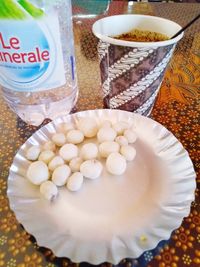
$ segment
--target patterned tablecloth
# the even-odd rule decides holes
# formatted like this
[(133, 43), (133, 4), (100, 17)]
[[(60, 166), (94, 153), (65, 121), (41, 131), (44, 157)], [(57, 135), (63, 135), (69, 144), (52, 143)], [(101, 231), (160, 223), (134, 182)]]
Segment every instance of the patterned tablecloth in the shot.
[[(161, 242), (154, 250), (145, 252), (139, 259), (125, 259), (120, 262), (120, 266), (157, 267), (182, 267), (186, 266), (195, 267), (200, 266), (200, 178), (199, 173), (200, 165), (199, 135), (200, 131), (199, 126), (200, 119), (199, 114), (200, 66), (200, 21), (194, 24), (187, 32), (177, 47), (173, 58), (167, 71), (158, 97), (151, 116), (170, 130), (180, 141), (188, 151), (197, 173), (197, 185), (195, 201), (192, 203), (190, 215), (184, 219), (180, 228), (174, 231), (169, 240)], [(8, 172), (14, 156), (20, 146), (37, 129), (26, 125), (12, 113), (0, 96), (0, 219), (0, 267), (41, 267), (70, 266), (77, 265), (65, 258), (57, 258), (46, 248), (38, 247), (33, 237), (28, 234), (19, 223), (10, 209), (6, 193)], [(155, 15), (165, 17), (184, 25), (200, 12), (200, 4), (164, 3), (137, 3), (131, 4), (124, 1), (114, 1), (108, 6), (104, 4), (104, 12), (99, 6), (100, 2), (88, 1), (89, 11), (86, 6), (74, 6), (73, 10), (75, 15), (74, 24), (77, 64), (80, 92), (79, 98), (76, 109), (80, 110), (102, 108), (102, 97), (96, 47), (97, 41), (91, 32), (91, 26), (94, 21), (102, 16), (101, 11), (108, 15), (126, 13), (133, 13)], [(87, 14), (83, 19), (79, 14)], [(105, 263), (100, 266), (111, 266)], [(96, 17), (90, 18), (96, 13)], [(79, 265), (86, 265), (84, 262)]]

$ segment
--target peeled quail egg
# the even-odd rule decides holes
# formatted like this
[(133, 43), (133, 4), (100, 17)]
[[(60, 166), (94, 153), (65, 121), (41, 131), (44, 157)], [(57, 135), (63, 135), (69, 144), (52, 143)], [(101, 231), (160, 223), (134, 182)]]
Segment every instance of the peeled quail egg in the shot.
[(88, 117), (86, 118), (80, 118), (77, 124), (78, 129), (82, 131), (85, 137), (86, 137), (90, 138), (95, 136), (98, 130), (98, 127), (96, 121), (92, 118)]
[(116, 131), (118, 135), (122, 135), (125, 130), (129, 128), (129, 124), (127, 122), (123, 121), (119, 121), (117, 122), (112, 126), (115, 131)]
[(136, 154), (136, 151), (134, 147), (133, 149), (133, 147), (129, 145), (124, 145), (126, 146), (122, 146), (120, 149), (120, 153), (125, 157), (127, 161), (131, 161), (135, 158)]
[(47, 182), (43, 182), (40, 186), (40, 192), (45, 199), (49, 200), (53, 200), (58, 194), (58, 190), (56, 186), (53, 182), (49, 181), (45, 181)]
[(29, 160), (37, 160), (41, 150), (39, 146), (32, 146), (27, 150), (26, 154), (26, 158)]
[(60, 130), (64, 132), (65, 133), (66, 133), (71, 130), (75, 129), (75, 127), (73, 123), (71, 122), (64, 122), (66, 123), (62, 123), (59, 128), (60, 128)]
[(128, 145), (128, 139), (127, 141), (126, 137), (122, 136), (118, 136), (115, 138), (115, 142), (117, 142), (120, 146), (124, 145)]
[(48, 166), (50, 171), (54, 171), (57, 167), (64, 164), (64, 162), (63, 158), (59, 156), (55, 156), (49, 163)]
[(62, 186), (67, 183), (66, 182), (71, 173), (71, 170), (68, 165), (64, 164), (65, 165), (62, 165), (58, 167), (53, 171), (52, 178), (53, 183), (58, 186)]
[(128, 129), (124, 131), (124, 137), (126, 137), (129, 143), (134, 143), (136, 141), (137, 137), (136, 133), (129, 129)]
[(91, 159), (93, 160), (88, 160), (82, 163), (80, 167), (80, 171), (83, 175), (84, 177), (92, 179), (95, 179), (99, 177), (101, 173), (103, 168), (102, 163), (95, 159)]
[(97, 148), (96, 144), (92, 143), (88, 143), (86, 144), (85, 144), (82, 146), (80, 154), (83, 159), (86, 160), (93, 159), (97, 157), (98, 153), (98, 146)]
[(68, 142), (73, 144), (77, 144), (81, 143), (84, 139), (84, 135), (82, 131), (78, 130), (74, 130), (76, 129), (68, 131), (67, 135), (66, 136)]
[(68, 179), (67, 184), (67, 188), (71, 191), (78, 191), (81, 187), (83, 183), (83, 176), (80, 172), (76, 172), (72, 174)]
[(75, 158), (74, 158), (69, 162), (69, 166), (72, 172), (79, 172), (80, 170), (80, 165), (81, 165), (83, 161), (82, 158), (78, 157)]
[(66, 138), (64, 134), (62, 133), (56, 133), (52, 136), (52, 140), (57, 146), (61, 146), (65, 144), (66, 140)]
[(38, 185), (39, 185), (43, 182), (47, 180), (48, 180), (49, 176), (49, 171), (47, 166), (44, 162), (40, 161), (36, 161), (32, 163), (31, 163), (28, 168), (27, 172), (27, 176), (28, 180), (30, 180), (33, 184)]
[(38, 159), (41, 161), (45, 162), (47, 164), (52, 160), (55, 155), (55, 153), (53, 151), (49, 150), (45, 150), (41, 152)]
[(78, 156), (78, 147), (76, 145), (72, 144), (65, 144), (65, 145), (61, 147), (59, 151), (59, 155), (66, 161), (69, 161), (74, 158)]
[(55, 151), (56, 147), (56, 145), (51, 141), (47, 141), (47, 143), (46, 141), (42, 147), (43, 150), (48, 150)]
[(115, 130), (113, 128), (109, 127), (102, 127), (104, 128), (100, 128), (97, 134), (97, 138), (100, 144), (101, 143), (107, 141), (114, 141), (115, 138), (117, 134)]
[(126, 160), (123, 156), (118, 153), (113, 153), (109, 155), (106, 161), (106, 167), (107, 171), (111, 173), (112, 174), (117, 175), (121, 175), (125, 172), (126, 168), (127, 165)]
[(109, 156), (109, 154), (113, 153), (114, 152), (118, 152), (120, 147), (118, 143), (113, 141), (106, 141), (108, 142), (104, 142), (99, 145), (99, 151), (101, 156), (105, 158)]

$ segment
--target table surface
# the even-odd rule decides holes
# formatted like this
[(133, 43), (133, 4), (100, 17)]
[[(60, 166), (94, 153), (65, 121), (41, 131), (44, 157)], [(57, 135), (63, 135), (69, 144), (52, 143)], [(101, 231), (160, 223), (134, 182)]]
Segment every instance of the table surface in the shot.
[[(197, 173), (197, 187), (195, 199), (191, 206), (191, 211), (188, 217), (183, 219), (181, 227), (174, 231), (169, 240), (160, 242), (155, 250), (145, 252), (139, 259), (125, 259), (120, 262), (120, 266), (176, 267), (188, 266), (195, 267), (200, 266), (200, 200), (199, 151), (198, 147), (199, 137), (199, 106), (200, 74), (200, 21), (194, 24), (185, 34), (184, 38), (179, 43), (167, 71), (154, 107), (151, 117), (165, 126), (173, 133), (188, 151)], [(97, 54), (96, 49), (97, 39), (91, 34), (91, 26), (93, 22), (103, 16), (124, 13), (131, 13), (155, 15), (171, 19), (177, 22), (183, 26), (200, 12), (200, 4), (176, 3), (139, 3), (129, 4), (124, 1), (113, 1), (107, 7), (107, 1), (85, 1), (87, 5), (77, 6), (78, 0), (73, 7), (74, 17), (74, 31), (77, 66), (80, 92), (76, 110), (103, 108)], [(0, 266), (6, 267), (42, 267), (69, 266), (77, 265), (65, 258), (56, 258), (50, 250), (37, 246), (34, 238), (27, 233), (16, 219), (9, 207), (9, 203), (6, 194), (9, 168), (18, 149), (37, 128), (28, 126), (13, 114), (0, 96), (0, 220)], [(105, 263), (100, 266), (111, 266)]]

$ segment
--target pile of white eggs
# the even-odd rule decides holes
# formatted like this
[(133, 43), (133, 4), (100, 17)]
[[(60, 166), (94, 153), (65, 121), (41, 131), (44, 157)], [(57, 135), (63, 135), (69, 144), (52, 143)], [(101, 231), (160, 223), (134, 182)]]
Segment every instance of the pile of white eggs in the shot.
[(126, 171), (127, 165), (127, 161), (132, 161), (136, 155), (136, 151), (132, 144), (136, 142), (137, 136), (132, 126), (130, 126), (128, 122), (123, 121), (119, 121), (113, 124), (109, 120), (103, 121), (99, 126), (96, 120), (90, 117), (80, 118), (76, 123), (60, 123), (58, 132), (52, 135), (51, 139), (40, 146), (30, 146), (26, 152), (26, 157), (30, 162), (27, 172), (27, 177), (29, 181), (35, 185), (40, 186), (40, 192), (45, 199), (52, 200), (58, 195), (58, 187), (64, 186), (71, 191), (77, 191), (83, 186), (84, 178), (93, 180), (100, 177), (103, 169), (104, 161), (106, 170), (113, 175), (121, 175)]

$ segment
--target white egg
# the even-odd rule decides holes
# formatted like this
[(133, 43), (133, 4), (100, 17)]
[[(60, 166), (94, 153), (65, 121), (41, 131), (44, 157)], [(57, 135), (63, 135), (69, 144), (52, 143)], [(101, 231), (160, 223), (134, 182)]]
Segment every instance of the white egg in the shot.
[(41, 152), (38, 159), (41, 161), (45, 162), (47, 164), (52, 160), (55, 155), (55, 153), (53, 151), (49, 150), (45, 150)]
[(115, 137), (116, 139), (117, 134), (115, 130), (113, 128), (109, 127), (102, 127), (104, 128), (100, 128), (97, 134), (97, 138), (99, 143), (105, 142), (108, 141), (114, 141)]
[(61, 146), (65, 144), (66, 142), (66, 138), (64, 133), (56, 133), (52, 136), (52, 140), (57, 146)]
[(36, 161), (32, 163), (31, 163), (28, 168), (27, 173), (27, 177), (29, 181), (36, 185), (40, 185), (43, 182), (47, 180), (48, 180), (49, 176), (49, 171), (47, 166), (44, 162), (40, 161)]
[(72, 144), (65, 144), (65, 145), (61, 147), (59, 151), (59, 155), (66, 161), (69, 161), (78, 156), (78, 147), (76, 145)]
[(133, 147), (129, 145), (124, 145), (126, 146), (122, 146), (120, 149), (120, 153), (125, 157), (127, 161), (131, 161), (135, 158), (136, 154), (136, 151), (134, 147), (133, 149)]
[(98, 130), (98, 127), (96, 122), (95, 119), (88, 117), (86, 118), (80, 118), (77, 124), (78, 129), (82, 131), (85, 137), (86, 137), (90, 138), (95, 136)]
[(93, 159), (97, 157), (98, 155), (98, 148), (96, 144), (92, 143), (86, 143), (88, 144), (84, 144), (81, 149), (80, 153), (81, 157), (85, 160)]
[(118, 153), (113, 153), (109, 155), (106, 161), (106, 168), (109, 173), (116, 175), (121, 175), (125, 172), (126, 168), (127, 165), (126, 160), (123, 156)]
[(46, 141), (42, 147), (42, 150), (48, 150), (55, 151), (56, 149), (56, 145), (51, 141), (47, 141), (47, 143)]
[(53, 182), (49, 181), (45, 181), (47, 182), (43, 182), (40, 186), (40, 192), (44, 198), (51, 201), (52, 200), (58, 195), (58, 190), (56, 186)]
[(67, 180), (71, 173), (71, 170), (69, 166), (65, 164), (63, 165), (62, 165), (58, 167), (53, 171), (52, 178), (53, 183), (58, 186), (64, 186), (62, 185), (66, 184)]
[(112, 125), (111, 121), (107, 120), (103, 121), (101, 124), (101, 128), (104, 127), (112, 127)]
[(119, 121), (117, 122), (112, 126), (113, 128), (117, 133), (117, 135), (121, 135), (123, 134), (125, 130), (129, 128), (129, 124), (127, 122), (123, 121)]
[(129, 143), (133, 143), (137, 140), (137, 136), (135, 132), (130, 129), (128, 129), (124, 131), (124, 137), (126, 137)]
[(83, 176), (80, 172), (76, 172), (72, 174), (68, 179), (67, 184), (67, 188), (71, 191), (78, 191), (81, 187), (83, 183)]
[(49, 162), (48, 167), (50, 171), (54, 171), (57, 167), (64, 164), (64, 162), (63, 158), (59, 156), (56, 156)]
[(118, 136), (115, 138), (115, 142), (117, 142), (120, 146), (124, 145), (128, 145), (128, 141), (126, 137), (122, 136)]
[(72, 172), (79, 172), (80, 170), (80, 165), (81, 165), (83, 161), (82, 158), (78, 157), (73, 158), (69, 163), (69, 166)]
[(103, 168), (102, 163), (95, 159), (91, 159), (93, 160), (88, 160), (83, 162), (80, 167), (80, 171), (83, 175), (84, 177), (92, 179), (95, 179), (99, 177), (101, 173)]
[(66, 123), (62, 123), (59, 128), (59, 130), (65, 133), (66, 133), (71, 130), (75, 129), (75, 125), (71, 122), (64, 122)]
[(40, 147), (38, 146), (32, 146), (27, 150), (26, 154), (26, 158), (29, 160), (33, 160), (31, 161), (36, 160), (37, 160), (41, 151)]
[(67, 142), (74, 144), (78, 144), (81, 143), (84, 139), (84, 135), (82, 131), (78, 130), (74, 130), (76, 129), (68, 131), (67, 136), (66, 134)]
[(102, 157), (107, 158), (111, 153), (118, 152), (120, 148), (119, 144), (117, 142), (111, 141), (106, 141), (108, 142), (104, 142), (99, 145), (99, 152), (101, 156)]

